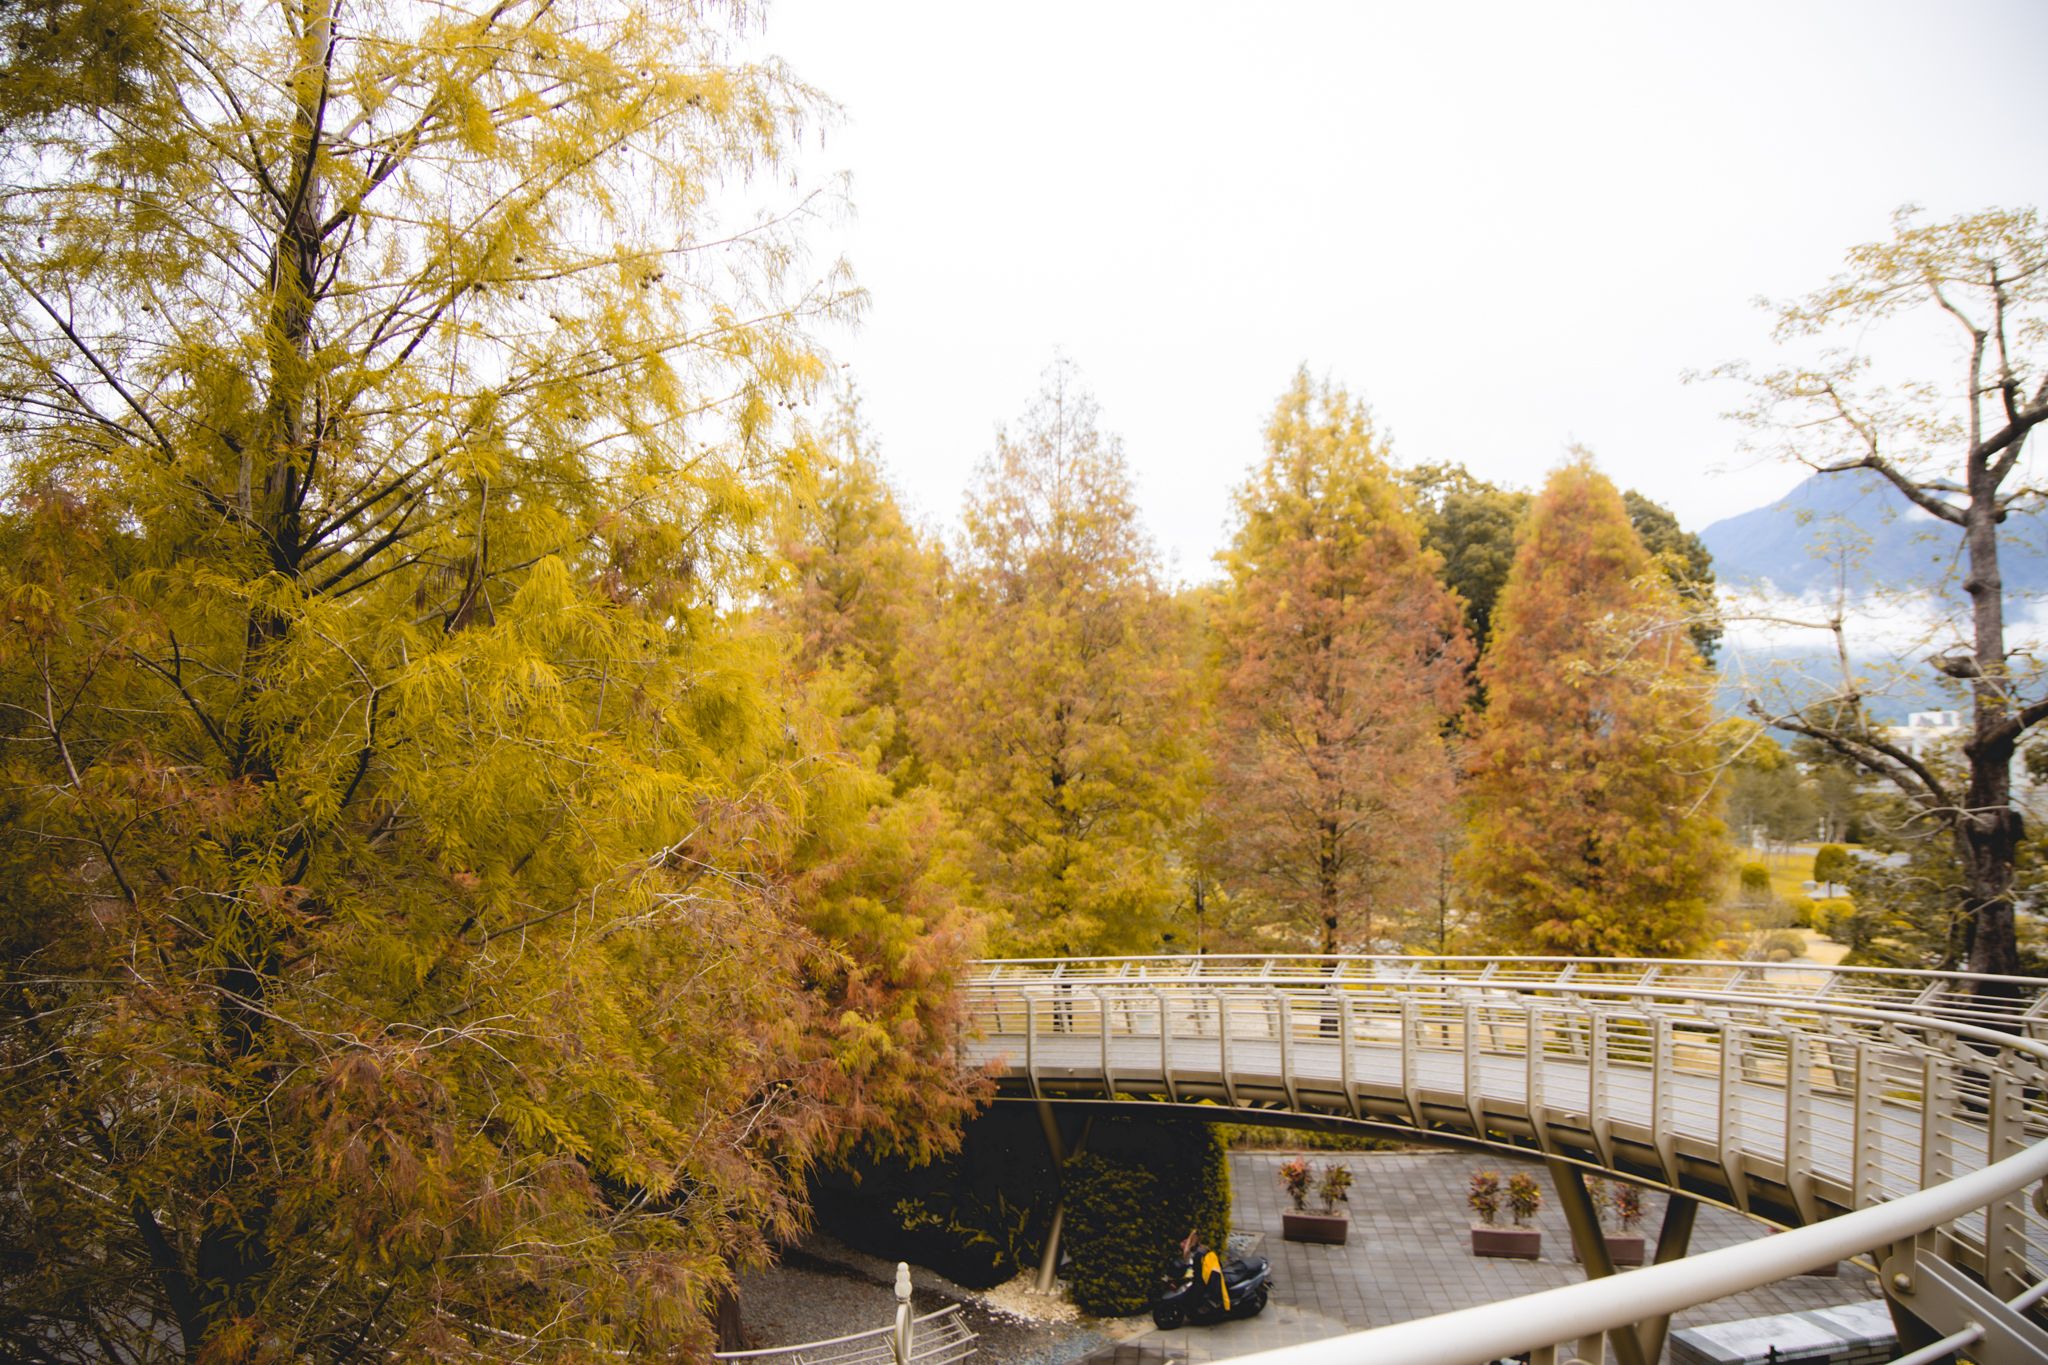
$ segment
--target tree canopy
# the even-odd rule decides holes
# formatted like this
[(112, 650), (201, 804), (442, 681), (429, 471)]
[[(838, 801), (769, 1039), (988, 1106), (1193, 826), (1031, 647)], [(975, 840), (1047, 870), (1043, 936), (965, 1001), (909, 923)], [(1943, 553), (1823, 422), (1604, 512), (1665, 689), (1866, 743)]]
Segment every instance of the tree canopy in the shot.
[[(514, 1), (481, 8), (299, 0), (282, 6), (48, 8), (62, 32), (88, 33), (104, 12), (125, 36), (77, 101), (57, 83), (9, 87), (0, 194), (1, 541), (0, 754), (0, 1049), (6, 1072), (3, 1336), (22, 1350), (123, 1359), (571, 1358), (698, 1349), (728, 1267), (800, 1223), (804, 1169), (864, 1132), (915, 1150), (943, 1142), (973, 1088), (949, 1063), (951, 980), (972, 938), (917, 827), (739, 615), (764, 573), (761, 514), (802, 456), (771, 442), (771, 417), (824, 376), (807, 321), (857, 302), (835, 270), (808, 267), (786, 223), (714, 233), (703, 208), (710, 185), (775, 165), (815, 100), (777, 68), (734, 65), (715, 8)], [(8, 10), (4, 60), (34, 62), (34, 33)]]
[(1342, 389), (1314, 383), (1303, 370), (1279, 401), (1267, 428), (1267, 454), (1237, 494), (1238, 525), (1224, 562), (1231, 579), (1212, 616), (1218, 655), (1214, 805), (1228, 869), (1278, 915), (1292, 937), (1309, 939), (1326, 952), (1369, 947), (1424, 898), (1437, 832), (1449, 822), (1453, 781), (1444, 731), (1464, 703), (1470, 652), (1457, 601), (1437, 579), (1438, 560), (1423, 550), (1367, 410)]
[(1490, 700), (1475, 737), (1470, 794), (1473, 820), (1464, 863), (1493, 941), (1504, 949), (1600, 956), (1685, 956), (1701, 943), (1722, 860), (1706, 677), (1674, 592), (1631, 527), (1620, 495), (1583, 455), (1553, 472), (1525, 524), (1480, 673)]

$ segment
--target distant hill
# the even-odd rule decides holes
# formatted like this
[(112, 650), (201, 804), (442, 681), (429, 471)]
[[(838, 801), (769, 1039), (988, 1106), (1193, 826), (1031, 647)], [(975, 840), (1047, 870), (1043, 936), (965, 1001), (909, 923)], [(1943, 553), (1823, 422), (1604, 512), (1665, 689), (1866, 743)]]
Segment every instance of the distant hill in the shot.
[[(1793, 597), (1834, 588), (1839, 558), (1844, 562), (1851, 596), (1876, 587), (1933, 587), (1955, 577), (1960, 555), (1959, 530), (1908, 504), (1879, 475), (1866, 471), (1813, 475), (1774, 504), (1713, 523), (1700, 532), (1719, 582), (1739, 589), (1769, 586)], [(2008, 597), (2048, 593), (2048, 518), (2036, 514), (2015, 514), (2002, 529), (2000, 558)]]

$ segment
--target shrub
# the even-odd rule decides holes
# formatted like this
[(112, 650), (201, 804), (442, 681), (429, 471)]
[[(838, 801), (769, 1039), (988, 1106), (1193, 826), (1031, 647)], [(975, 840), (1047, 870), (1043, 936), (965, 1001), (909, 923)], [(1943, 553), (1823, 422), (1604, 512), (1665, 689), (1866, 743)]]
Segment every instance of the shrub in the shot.
[(1296, 1211), (1304, 1211), (1311, 1177), (1311, 1168), (1306, 1158), (1296, 1157), (1280, 1164), (1277, 1174), (1281, 1184)]
[(1497, 1171), (1483, 1170), (1474, 1173), (1469, 1180), (1467, 1203), (1484, 1224), (1490, 1226), (1495, 1223), (1499, 1211), (1501, 1196), (1501, 1182)]
[(1591, 1178), (1584, 1182), (1589, 1201), (1594, 1211), (1598, 1223), (1604, 1227), (1613, 1206), (1612, 1192), (1607, 1181), (1599, 1178)]
[(1769, 899), (1771, 892), (1770, 873), (1766, 864), (1751, 861), (1743, 863), (1739, 869), (1739, 884), (1742, 897), (1745, 901), (1759, 901)]
[(999, 1106), (967, 1123), (959, 1152), (921, 1167), (896, 1159), (860, 1159), (843, 1169), (822, 1173), (813, 1183), (813, 1203), (819, 1226), (857, 1249), (886, 1258), (928, 1267), (969, 1288), (989, 1288), (1036, 1264), (1059, 1190), (1042, 1131), (1032, 1114)]
[(1348, 1203), (1348, 1190), (1355, 1179), (1351, 1170), (1340, 1162), (1332, 1161), (1325, 1164), (1318, 1185), (1318, 1193), (1325, 1213), (1334, 1213), (1337, 1204), (1341, 1202)]
[(1613, 1208), (1622, 1232), (1633, 1232), (1642, 1222), (1644, 1213), (1641, 1189), (1635, 1185), (1618, 1181), (1613, 1188)]
[(1802, 929), (1817, 930), (1822, 928), (1819, 910), (1815, 900), (1802, 894), (1786, 898), (1786, 903), (1790, 908), (1794, 927)]
[(1543, 1200), (1541, 1189), (1533, 1178), (1525, 1173), (1519, 1172), (1510, 1177), (1506, 1189), (1506, 1199), (1516, 1226), (1521, 1226), (1541, 1207)]
[(1161, 1263), (1192, 1226), (1219, 1254), (1226, 1246), (1230, 1203), (1228, 1159), (1220, 1136), (1204, 1123), (1183, 1120), (1097, 1119), (1084, 1152), (1066, 1164), (1066, 1246), (1071, 1257), (1069, 1280), (1074, 1303), (1097, 1315), (1125, 1315), (1145, 1310)]

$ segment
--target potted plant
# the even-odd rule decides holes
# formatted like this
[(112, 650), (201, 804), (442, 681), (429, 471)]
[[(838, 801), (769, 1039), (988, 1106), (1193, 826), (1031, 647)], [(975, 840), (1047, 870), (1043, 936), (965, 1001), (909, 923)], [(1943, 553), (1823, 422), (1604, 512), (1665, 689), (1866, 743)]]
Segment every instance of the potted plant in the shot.
[[(1498, 1172), (1482, 1169), (1470, 1177), (1467, 1202), (1481, 1221), (1470, 1228), (1473, 1255), (1525, 1259), (1540, 1259), (1541, 1230), (1524, 1225), (1541, 1203), (1541, 1192), (1529, 1175), (1518, 1173), (1509, 1179), (1504, 1191)], [(1515, 1224), (1511, 1228), (1495, 1224), (1504, 1196)]]
[(1536, 1203), (1542, 1203), (1542, 1193), (1526, 1175), (1519, 1175), (1507, 1184), (1507, 1207), (1516, 1219), (1516, 1226), (1504, 1229), (1494, 1223), (1501, 1214), (1501, 1172), (1476, 1170), (1463, 1198), (1480, 1220), (1473, 1227), (1473, 1254), (1477, 1257), (1512, 1257), (1521, 1261), (1536, 1261), (1542, 1252), (1542, 1229), (1521, 1226), (1537, 1205), (1524, 1209), (1516, 1200), (1520, 1180), (1536, 1193)]
[[(1586, 1181), (1586, 1190), (1601, 1229), (1611, 1263), (1617, 1267), (1634, 1267), (1644, 1264), (1645, 1240), (1638, 1230), (1643, 1217), (1641, 1193), (1637, 1187), (1623, 1182), (1610, 1183), (1598, 1178)], [(1620, 1226), (1620, 1232), (1606, 1230), (1610, 1214)]]
[[(1279, 1167), (1279, 1178), (1294, 1208), (1283, 1211), (1283, 1239), (1291, 1241), (1342, 1246), (1347, 1240), (1349, 1221), (1348, 1213), (1337, 1211), (1339, 1203), (1348, 1203), (1348, 1189), (1353, 1179), (1352, 1172), (1340, 1162), (1333, 1161), (1325, 1164), (1318, 1179), (1305, 1158), (1295, 1157)], [(1318, 1197), (1320, 1211), (1310, 1212), (1307, 1206), (1312, 1184)]]

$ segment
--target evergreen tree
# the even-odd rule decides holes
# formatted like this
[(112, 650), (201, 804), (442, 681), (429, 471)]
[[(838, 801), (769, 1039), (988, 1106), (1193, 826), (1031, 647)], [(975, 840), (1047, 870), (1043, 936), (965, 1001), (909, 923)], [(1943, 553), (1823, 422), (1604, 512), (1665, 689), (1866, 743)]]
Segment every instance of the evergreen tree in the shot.
[(965, 505), (965, 533), (940, 617), (920, 647), (912, 674), (913, 739), (976, 848), (971, 870), (996, 916), (995, 940), (1002, 951), (1042, 954), (1154, 949), (1180, 892), (1169, 849), (1196, 802), (1190, 678), (1184, 666), (1188, 614), (1159, 584), (1156, 554), (1139, 525), (1127, 470), (1116, 440), (1097, 429), (1097, 411), (1067, 362), (1053, 365), (1020, 431), (1002, 433)]
[(1709, 703), (1706, 676), (1671, 589), (1631, 527), (1620, 496), (1583, 456), (1557, 469), (1532, 507), (1496, 617), (1494, 637), (1479, 669), (1491, 700), (1476, 737), (1471, 781), (1472, 829), (1464, 863), (1493, 939), (1504, 949), (1602, 956), (1684, 956), (1702, 941), (1724, 853), (1713, 788), (1717, 757), (1708, 733)]
[(1233, 882), (1268, 905), (1297, 936), (1331, 953), (1346, 945), (1373, 947), (1428, 897), (1438, 834), (1451, 818), (1452, 774), (1445, 747), (1445, 726), (1463, 704), (1469, 651), (1456, 600), (1437, 580), (1438, 561), (1423, 551), (1366, 408), (1339, 388), (1313, 384), (1304, 370), (1281, 399), (1267, 428), (1268, 454), (1237, 494), (1238, 528), (1224, 562), (1231, 578), (1213, 616), (1219, 659), (1213, 801)]

